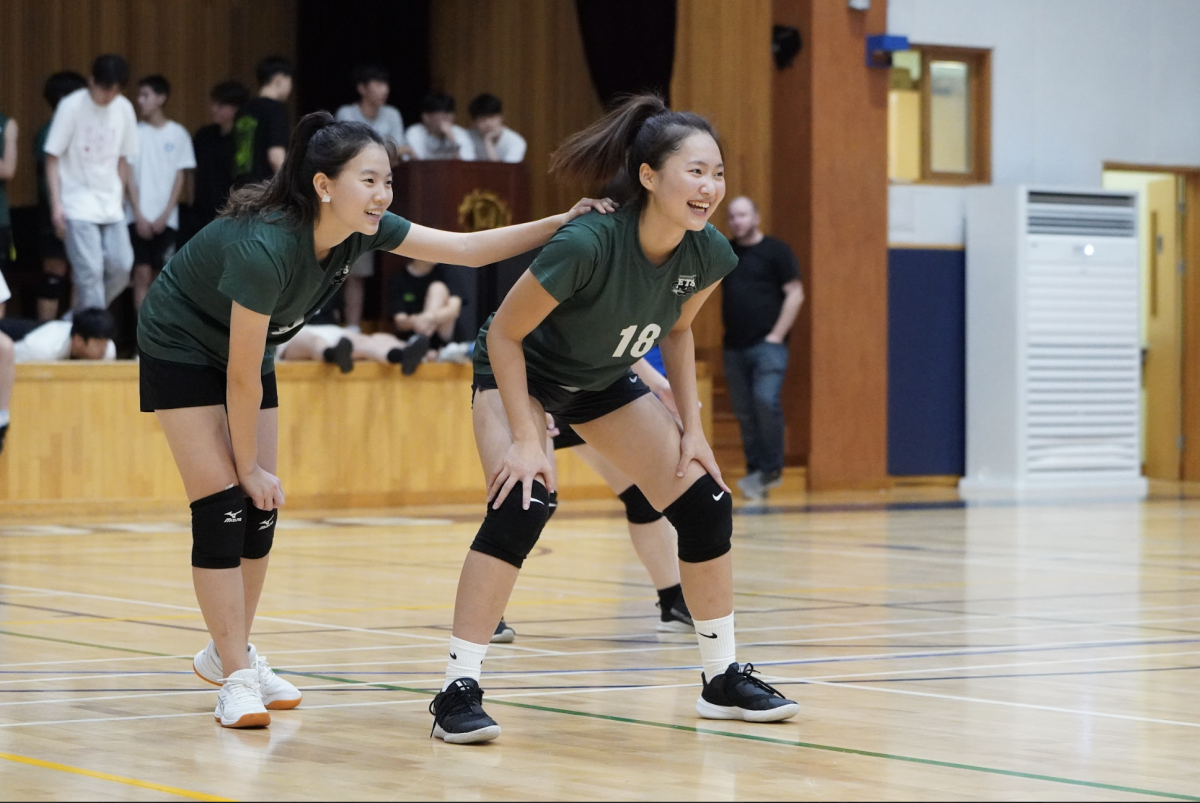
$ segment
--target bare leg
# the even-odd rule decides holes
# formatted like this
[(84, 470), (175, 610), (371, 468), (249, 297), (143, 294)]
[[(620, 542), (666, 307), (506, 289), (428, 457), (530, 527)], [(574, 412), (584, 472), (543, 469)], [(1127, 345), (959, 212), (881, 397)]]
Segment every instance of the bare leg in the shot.
[[(681, 479), (675, 471), (680, 451), (680, 434), (670, 414), (655, 398), (646, 396), (609, 414), (575, 428), (594, 450), (636, 483), (656, 509), (664, 510), (706, 473), (697, 462), (690, 463)], [(703, 620), (718, 619), (730, 615), (733, 609), (732, 560), (729, 552), (722, 557), (701, 563), (680, 562), (680, 575), (685, 599), (694, 617)]]
[(404, 344), (400, 339), (393, 335), (385, 333), (375, 333), (370, 335), (357, 334), (349, 336), (354, 348), (353, 357), (357, 360), (369, 360), (384, 363), (388, 363), (388, 353), (392, 350), (398, 348), (404, 348)]
[(151, 284), (154, 278), (154, 272), (149, 264), (137, 264), (133, 266), (131, 280), (135, 310), (139, 310)]
[[(223, 405), (157, 411), (157, 415), (180, 472), (189, 501), (200, 499), (237, 485), (226, 415)], [(247, 597), (252, 597), (256, 607), (267, 561), (254, 561), (247, 581), (244, 567), (229, 569), (206, 569), (193, 567), (193, 577), (198, 602), (227, 676), (232, 672), (249, 668), (247, 646), (249, 633), (248, 624), (254, 613), (247, 610)], [(267, 424), (260, 415), (259, 435), (261, 460), (273, 462), (275, 438), (264, 442), (264, 426), (269, 428), (267, 434), (274, 433), (277, 420), (272, 411)]]
[[(502, 616), (520, 570), (510, 564), (488, 555), (470, 550), (464, 563), (456, 596), (453, 631), (455, 637), (477, 644), (488, 644)], [(483, 390), (476, 393), (473, 408), (473, 420), (475, 436), (485, 480), (502, 460), (512, 442), (512, 435), (498, 390)], [(531, 398), (532, 414), (543, 440), (545, 436), (545, 415), (539, 402)]]
[[(60, 300), (39, 298), (37, 304), (39, 321), (46, 321), (53, 320), (58, 317)], [(68, 264), (65, 259), (55, 258), (44, 258), (43, 263), (43, 269), (46, 273), (63, 278), (67, 276)]]
[[(248, 641), (264, 584), (269, 561), (269, 555), (258, 559), (243, 558), (241, 564), (243, 583), (245, 629)], [(278, 408), (260, 411), (257, 429), (257, 440), (260, 465), (271, 474), (277, 474), (278, 430)]]
[(303, 361), (308, 360), (323, 361), (324, 350), (327, 346), (326, 341), (319, 336), (310, 332), (300, 331), (292, 340), (287, 343), (287, 347), (281, 359), (288, 361)]
[(365, 286), (365, 277), (349, 275), (346, 280), (344, 287), (344, 303), (343, 310), (345, 327), (356, 327), (361, 325), (362, 313), (364, 304)]
[[(647, 570), (656, 589), (670, 588), (680, 583), (679, 564), (677, 556), (677, 533), (665, 517), (648, 524), (629, 523), (628, 527), (633, 547)], [(587, 444), (583, 444), (572, 449), (587, 464), (597, 472), (615, 494), (620, 495), (635, 484), (629, 478)]]

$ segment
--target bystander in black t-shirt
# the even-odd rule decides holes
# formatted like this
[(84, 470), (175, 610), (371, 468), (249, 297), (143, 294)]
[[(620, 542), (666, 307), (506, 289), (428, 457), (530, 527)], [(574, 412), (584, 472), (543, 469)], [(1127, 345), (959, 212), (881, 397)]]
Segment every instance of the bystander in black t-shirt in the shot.
[(194, 194), (192, 209), (194, 227), (198, 229), (215, 219), (219, 210), (225, 203), (233, 183), (232, 173), (234, 153), (234, 133), (222, 134), (219, 125), (211, 124), (202, 127), (196, 131), (193, 140), (196, 165), (194, 175)]
[(396, 272), (390, 282), (391, 305), (390, 313), (393, 317), (399, 313), (414, 315), (423, 312), (426, 296), (430, 286), (435, 282), (440, 281), (446, 283), (445, 273), (441, 264), (435, 266), (425, 276), (415, 276), (405, 268)]
[(282, 102), (267, 97), (256, 97), (247, 103), (239, 113), (234, 125), (233, 135), (234, 141), (233, 172), (235, 187), (268, 179), (275, 175), (268, 159), (268, 150), (273, 147), (286, 148), (288, 144), (289, 128), (287, 108)]
[(747, 247), (731, 242), (733, 249), (739, 260), (737, 266), (722, 282), (722, 315), (725, 329), (724, 349), (742, 349), (751, 347), (763, 341), (773, 328), (779, 317), (784, 299), (783, 285), (800, 278), (798, 263), (790, 247), (781, 240), (765, 235), (758, 244)]

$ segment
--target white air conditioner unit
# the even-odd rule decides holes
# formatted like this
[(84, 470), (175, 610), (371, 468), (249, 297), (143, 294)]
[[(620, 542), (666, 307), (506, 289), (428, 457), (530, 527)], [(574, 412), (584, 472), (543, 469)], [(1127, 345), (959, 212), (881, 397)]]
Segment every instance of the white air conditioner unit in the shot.
[(971, 187), (967, 192), (966, 293), (966, 469), (958, 488), (963, 499), (1086, 497), (1144, 497), (1148, 486), (1141, 474), (1139, 273), (1136, 193), (1095, 190), (1073, 190), (1008, 187)]

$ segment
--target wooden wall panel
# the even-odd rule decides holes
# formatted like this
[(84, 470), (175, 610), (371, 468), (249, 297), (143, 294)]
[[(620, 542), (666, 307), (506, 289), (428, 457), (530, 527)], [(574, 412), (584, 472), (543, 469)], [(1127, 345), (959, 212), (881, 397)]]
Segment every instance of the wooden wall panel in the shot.
[(807, 377), (793, 375), (788, 387), (809, 386), (807, 411), (800, 395), (788, 399), (788, 423), (808, 413), (808, 480), (813, 489), (886, 486), (887, 276), (887, 70), (867, 68), (864, 63), (864, 37), (886, 30), (886, 0), (876, 0), (866, 13), (821, 0), (775, 0), (776, 22), (798, 26), (804, 46), (794, 66), (776, 75), (775, 177), (776, 225), (799, 253), (809, 297), (796, 346), (808, 348), (807, 367), (803, 355), (793, 370), (810, 369)]
[[(334, 367), (313, 363), (292, 363), (279, 366), (280, 418), (279, 472), (290, 508), (351, 507), (483, 501), (482, 477), (471, 431), (470, 366), (427, 364), (414, 376), (401, 378), (396, 367), (360, 363), (352, 374), (341, 376)], [(12, 427), (0, 458), (0, 517), (60, 509), (142, 512), (180, 509), (186, 495), (156, 417), (138, 412), (138, 366), (124, 363), (20, 364), (12, 404)], [(573, 454), (560, 454), (559, 486), (564, 498), (605, 498), (612, 495), (597, 476)], [(703, 370), (698, 382), (707, 428), (711, 431), (711, 380)]]
[[(727, 200), (745, 194), (758, 202), (765, 231), (773, 233), (771, 191), (772, 74), (774, 70), (770, 49), (772, 20), (772, 0), (742, 0), (732, 4), (721, 0), (691, 0), (678, 4), (675, 62), (671, 88), (672, 108), (700, 113), (713, 122), (721, 139), (726, 169)], [(717, 386), (723, 385), (721, 302), (719, 289), (698, 315), (693, 327), (698, 358), (711, 364)], [(724, 206), (713, 217), (713, 224), (728, 234)]]
[(603, 111), (587, 71), (574, 3), (563, 0), (523, 0), (519, 3), (481, 3), (474, 0), (440, 0), (432, 6), (431, 70), (433, 86), (456, 97), (460, 125), (470, 124), (466, 109), (473, 96), (488, 91), (504, 100), (506, 124), (523, 135), (529, 144), (527, 162), (531, 177), (531, 210), (535, 219), (567, 210), (582, 194), (582, 187), (565, 186), (548, 174), (550, 154), (564, 138), (594, 121)]
[(19, 173), (9, 185), (10, 201), (16, 206), (36, 203), (31, 143), (34, 134), (52, 114), (41, 96), (43, 81), (53, 72), (70, 69), (88, 75), (93, 58), (103, 52), (118, 52), (130, 61), (132, 78), (126, 94), (132, 98), (136, 91), (135, 81), (146, 74), (161, 73), (171, 82), (173, 91), (166, 112), (191, 131), (209, 122), (208, 91), (217, 82), (233, 77), (254, 88), (254, 66), (261, 57), (276, 54), (295, 59), (296, 0), (200, 0), (163, 2), (159, 0), (5, 0), (0, 3), (0, 109), (17, 120), (21, 129)]

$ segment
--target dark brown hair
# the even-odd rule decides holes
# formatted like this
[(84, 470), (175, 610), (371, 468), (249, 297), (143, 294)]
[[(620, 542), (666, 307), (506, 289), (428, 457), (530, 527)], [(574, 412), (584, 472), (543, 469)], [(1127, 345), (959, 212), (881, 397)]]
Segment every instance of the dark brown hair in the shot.
[(707, 133), (720, 144), (716, 132), (707, 119), (694, 113), (671, 111), (659, 95), (646, 93), (624, 97), (610, 112), (587, 128), (569, 137), (552, 156), (550, 170), (565, 177), (595, 187), (606, 185), (616, 201), (644, 200), (647, 193), (639, 178), (640, 165), (645, 164), (658, 171), (667, 159), (679, 149), (686, 138), (695, 133)]
[(293, 132), (284, 163), (278, 173), (267, 181), (248, 185), (235, 190), (220, 213), (221, 217), (239, 217), (257, 215), (269, 219), (281, 219), (297, 227), (314, 222), (319, 215), (320, 203), (312, 183), (316, 173), (323, 173), (333, 180), (365, 147), (375, 143), (384, 148), (391, 163), (396, 161), (395, 147), (367, 125), (359, 122), (337, 121), (327, 112), (310, 113), (302, 118)]

